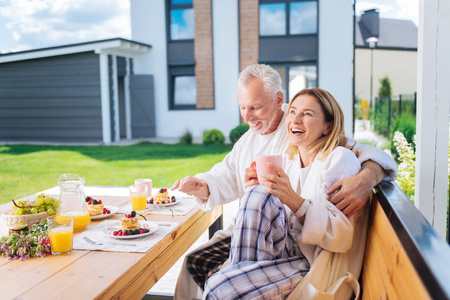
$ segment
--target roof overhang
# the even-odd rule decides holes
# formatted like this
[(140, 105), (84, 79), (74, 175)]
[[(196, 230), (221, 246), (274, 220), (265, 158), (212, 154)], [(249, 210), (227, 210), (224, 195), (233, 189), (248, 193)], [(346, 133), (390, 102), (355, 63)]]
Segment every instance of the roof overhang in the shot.
[(63, 55), (93, 51), (97, 54), (101, 54), (103, 53), (127, 57), (134, 57), (149, 52), (152, 46), (150, 45), (120, 38), (116, 38), (112, 39), (103, 40), (67, 45), (31, 50), (2, 54), (0, 54), (0, 63), (19, 61)]

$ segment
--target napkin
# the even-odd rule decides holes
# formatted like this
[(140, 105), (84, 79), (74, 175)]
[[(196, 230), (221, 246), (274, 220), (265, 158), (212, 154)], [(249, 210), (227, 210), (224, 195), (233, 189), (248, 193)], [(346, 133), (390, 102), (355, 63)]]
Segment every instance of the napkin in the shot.
[[(118, 239), (107, 236), (102, 229), (106, 227), (118, 226), (118, 220), (105, 220), (94, 227), (77, 235), (73, 240), (73, 249), (82, 250), (96, 250), (116, 252), (146, 252), (156, 245), (158, 243), (166, 236), (179, 226), (179, 222), (162, 222), (165, 226), (160, 225), (154, 233), (143, 237), (131, 239)], [(103, 243), (100, 245), (92, 245), (83, 239), (84, 235), (93, 241)], [(125, 244), (134, 244), (137, 246), (128, 246)]]
[[(146, 213), (150, 214), (165, 215), (185, 215), (192, 209), (197, 206), (197, 204), (193, 197), (177, 197), (178, 204), (170, 206), (147, 205)], [(131, 204), (127, 204), (119, 208), (118, 213), (130, 213), (132, 209)]]

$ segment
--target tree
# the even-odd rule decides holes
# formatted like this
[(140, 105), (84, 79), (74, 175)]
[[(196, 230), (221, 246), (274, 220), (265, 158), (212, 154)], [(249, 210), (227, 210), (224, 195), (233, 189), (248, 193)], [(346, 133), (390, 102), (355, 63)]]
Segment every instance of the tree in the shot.
[(378, 92), (378, 96), (381, 97), (390, 96), (392, 95), (392, 91), (391, 84), (390, 80), (388, 76), (386, 76), (380, 79), (379, 80), (380, 86)]

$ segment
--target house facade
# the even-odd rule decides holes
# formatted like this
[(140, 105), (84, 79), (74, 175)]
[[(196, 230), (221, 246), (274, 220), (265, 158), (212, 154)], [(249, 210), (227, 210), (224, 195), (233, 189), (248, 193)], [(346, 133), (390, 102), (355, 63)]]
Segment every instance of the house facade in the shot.
[(195, 138), (200, 138), (205, 130), (216, 128), (228, 136), (229, 132), (241, 122), (237, 98), (237, 81), (239, 72), (247, 66), (256, 63), (265, 63), (275, 68), (281, 74), (286, 102), (300, 89), (319, 86), (331, 92), (340, 103), (346, 116), (346, 133), (352, 134), (352, 89), (353, 46), (352, 3), (329, 0), (308, 1), (290, 0), (131, 0), (132, 40), (151, 45), (151, 51), (135, 60), (134, 74), (152, 74), (154, 79), (156, 136), (177, 138), (189, 130)]
[[(355, 23), (355, 97), (361, 99), (371, 99), (371, 80), (372, 82), (372, 97), (376, 97), (380, 86), (379, 79), (388, 76), (391, 82), (392, 94), (397, 95), (404, 94), (411, 95), (417, 92), (417, 60), (418, 28), (412, 21), (380, 18), (378, 11), (372, 9), (364, 12), (361, 16), (356, 18)], [(372, 49), (367, 41), (370, 37), (374, 37), (378, 40)]]

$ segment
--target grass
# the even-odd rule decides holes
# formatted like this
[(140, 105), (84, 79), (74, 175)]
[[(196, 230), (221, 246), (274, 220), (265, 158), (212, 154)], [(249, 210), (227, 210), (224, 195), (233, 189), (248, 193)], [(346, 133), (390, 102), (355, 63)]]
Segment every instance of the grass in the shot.
[(141, 178), (152, 178), (154, 186), (169, 187), (178, 179), (190, 175), (207, 171), (218, 162), (231, 150), (232, 146), (228, 145), (173, 145), (145, 143), (128, 146), (52, 146), (16, 145), (0, 146), (0, 204), (8, 202), (13, 198), (18, 199), (58, 185), (57, 181), (60, 174), (67, 173), (74, 173), (86, 179), (86, 185), (127, 186), (134, 183), (134, 179)]

